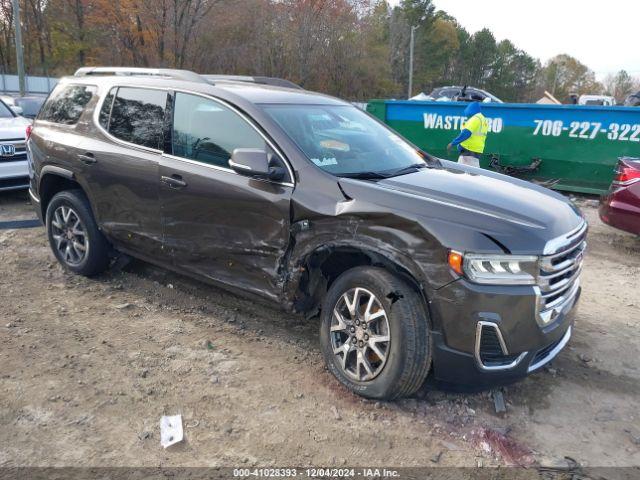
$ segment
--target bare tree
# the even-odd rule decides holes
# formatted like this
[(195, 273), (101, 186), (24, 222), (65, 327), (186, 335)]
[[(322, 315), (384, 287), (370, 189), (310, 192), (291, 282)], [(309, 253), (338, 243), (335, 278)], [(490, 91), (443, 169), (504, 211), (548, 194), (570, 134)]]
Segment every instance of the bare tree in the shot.
[(195, 28), (210, 11), (216, 3), (216, 0), (173, 0), (173, 21), (174, 43), (174, 65), (180, 68), (184, 67), (186, 59), (186, 50), (192, 37)]

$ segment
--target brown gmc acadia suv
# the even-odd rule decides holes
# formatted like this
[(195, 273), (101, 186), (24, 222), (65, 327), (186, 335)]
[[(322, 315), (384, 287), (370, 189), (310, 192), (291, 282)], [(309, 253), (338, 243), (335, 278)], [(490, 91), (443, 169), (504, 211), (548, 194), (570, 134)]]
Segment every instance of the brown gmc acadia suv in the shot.
[(127, 254), (245, 294), (271, 300), (286, 310), (321, 317), (320, 345), (329, 370), (348, 388), (369, 398), (390, 399), (415, 393), (430, 371), (439, 382), (485, 387), (518, 380), (555, 358), (571, 337), (574, 307), (580, 295), (580, 275), (587, 226), (580, 212), (560, 194), (520, 180), (439, 159), (421, 151), (369, 115), (341, 100), (303, 90), (285, 81), (261, 77), (202, 76), (189, 71), (87, 67), (60, 81), (37, 117), (27, 143), (31, 196), (56, 258), (70, 271), (85, 275), (102, 273), (118, 255)]

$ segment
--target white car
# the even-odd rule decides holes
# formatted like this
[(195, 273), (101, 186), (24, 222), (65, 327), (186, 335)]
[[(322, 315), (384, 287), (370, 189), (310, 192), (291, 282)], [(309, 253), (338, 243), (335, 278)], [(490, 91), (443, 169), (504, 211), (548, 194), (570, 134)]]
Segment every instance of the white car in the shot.
[(21, 107), (17, 104), (17, 99), (14, 97), (6, 95), (0, 95), (0, 101), (1, 101), (12, 110), (15, 114), (20, 115), (22, 115), (23, 111)]
[(12, 190), (28, 188), (29, 184), (29, 176), (26, 151), (25, 147), (27, 127), (32, 123), (27, 119), (18, 115), (10, 108), (4, 102), (0, 101), (0, 191)]

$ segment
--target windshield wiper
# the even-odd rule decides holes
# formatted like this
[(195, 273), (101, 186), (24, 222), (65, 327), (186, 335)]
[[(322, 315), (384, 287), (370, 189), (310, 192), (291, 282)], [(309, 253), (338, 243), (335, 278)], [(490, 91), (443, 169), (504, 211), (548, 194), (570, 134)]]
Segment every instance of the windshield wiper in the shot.
[(401, 168), (390, 173), (387, 177), (391, 177), (403, 175), (409, 173), (413, 173), (419, 170), (424, 168), (428, 168), (427, 164), (421, 163), (416, 163), (418, 164), (414, 164)]
[(389, 177), (389, 175), (383, 174), (379, 172), (371, 171), (363, 171), (365, 172), (342, 173), (336, 175), (340, 177), (346, 178), (361, 179), (384, 179)]
[(416, 163), (396, 170), (383, 172), (377, 171), (370, 171), (335, 174), (340, 177), (359, 179), (384, 179), (409, 173), (415, 172), (424, 168), (429, 168), (427, 164), (423, 163)]

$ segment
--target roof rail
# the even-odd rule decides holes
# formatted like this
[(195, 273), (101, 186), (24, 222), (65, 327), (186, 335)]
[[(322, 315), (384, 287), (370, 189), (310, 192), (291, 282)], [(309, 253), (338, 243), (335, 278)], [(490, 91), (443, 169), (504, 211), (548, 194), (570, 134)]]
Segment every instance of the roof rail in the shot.
[(132, 76), (155, 76), (202, 83), (208, 83), (203, 77), (191, 71), (175, 69), (153, 68), (123, 67), (82, 67), (75, 72), (74, 76), (97, 76), (101, 75)]
[(221, 75), (219, 74), (204, 74), (200, 76), (212, 83), (228, 81), (241, 82), (260, 84), (283, 87), (287, 88), (302, 89), (302, 87), (288, 80), (274, 77), (258, 76)]
[(190, 81), (202, 83), (212, 83), (229, 81), (232, 82), (240, 82), (269, 85), (297, 89), (303, 89), (300, 86), (288, 80), (274, 77), (258, 76), (248, 76), (212, 74), (200, 75), (194, 72), (187, 70), (159, 68), (121, 67), (82, 67), (75, 72), (73, 76), (105, 76), (109, 75), (122, 76), (152, 76), (170, 78), (178, 80)]

